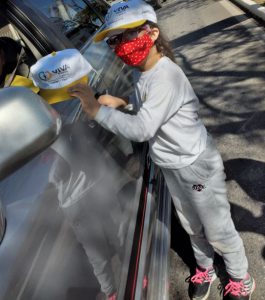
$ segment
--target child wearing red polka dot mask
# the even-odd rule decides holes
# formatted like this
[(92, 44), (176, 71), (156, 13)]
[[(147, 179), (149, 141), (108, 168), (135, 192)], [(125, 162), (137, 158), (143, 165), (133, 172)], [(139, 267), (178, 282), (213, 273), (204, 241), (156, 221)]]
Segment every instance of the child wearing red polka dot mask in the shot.
[[(100, 125), (116, 134), (137, 142), (148, 141), (151, 159), (162, 171), (179, 219), (183, 227), (190, 236), (191, 244), (197, 265), (195, 272), (190, 277), (190, 288), (192, 299), (207, 299), (213, 282), (216, 278), (214, 263), (214, 255), (215, 251), (223, 256), (229, 276), (229, 281), (224, 287), (224, 299), (243, 300), (250, 300), (255, 287), (255, 281), (248, 273), (248, 264), (242, 240), (236, 230), (230, 214), (230, 208), (227, 196), (223, 162), (213, 140), (198, 115), (199, 101), (187, 77), (178, 65), (174, 62), (174, 58), (158, 27), (155, 12), (151, 6), (140, 0), (132, 0), (115, 4), (110, 9), (106, 18), (106, 29), (95, 36), (95, 41), (105, 40), (114, 51), (125, 63), (134, 67), (133, 86), (135, 91), (127, 100), (109, 95), (102, 95), (97, 102), (90, 87), (84, 86), (76, 86), (69, 92), (80, 99), (84, 110), (90, 118), (95, 119)], [(127, 114), (115, 108), (120, 107), (126, 107), (127, 103), (134, 108), (134, 114)]]
[(146, 59), (150, 51), (154, 44), (154, 42), (150, 36), (149, 37), (149, 32), (151, 32), (151, 29), (146, 27), (141, 29), (146, 31), (143, 35), (135, 38), (131, 40), (125, 40), (116, 45), (115, 50), (116, 55), (121, 58), (124, 62), (125, 63), (131, 66), (136, 66)]
[(106, 16), (106, 29), (95, 36), (94, 41), (97, 42), (105, 39), (108, 45), (113, 49), (117, 56), (121, 58), (125, 63), (131, 66), (137, 67), (142, 70), (146, 70), (150, 68), (159, 60), (161, 56), (167, 56), (174, 60), (173, 55), (166, 41), (163, 37), (157, 24), (157, 18), (154, 9), (149, 5), (142, 1), (134, 0), (135, 1), (122, 2), (118, 3), (110, 8)]

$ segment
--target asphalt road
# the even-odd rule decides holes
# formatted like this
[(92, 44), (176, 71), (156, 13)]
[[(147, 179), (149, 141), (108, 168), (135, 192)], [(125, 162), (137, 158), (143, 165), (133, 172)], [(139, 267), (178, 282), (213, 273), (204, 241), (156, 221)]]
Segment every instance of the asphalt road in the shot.
[[(157, 11), (161, 27), (171, 42), (178, 63), (185, 71), (201, 101), (201, 109), (200, 114), (209, 130), (214, 137), (224, 160), (227, 176), (227, 184), (232, 214), (235, 224), (244, 242), (249, 262), (249, 272), (256, 278), (257, 288), (251, 300), (260, 300), (265, 299), (265, 194), (265, 86), (265, 29), (231, 2), (224, 0), (219, 1), (209, 0), (167, 0), (162, 9)], [(184, 300), (189, 299), (185, 279), (189, 274), (189, 268), (194, 263), (190, 250), (189, 240), (177, 223), (173, 221), (172, 228), (172, 240), (170, 278), (170, 299)], [(216, 281), (213, 285), (209, 299), (213, 300), (222, 299), (217, 287), (220, 282)], [(217, 258), (220, 274), (223, 274), (222, 260)]]

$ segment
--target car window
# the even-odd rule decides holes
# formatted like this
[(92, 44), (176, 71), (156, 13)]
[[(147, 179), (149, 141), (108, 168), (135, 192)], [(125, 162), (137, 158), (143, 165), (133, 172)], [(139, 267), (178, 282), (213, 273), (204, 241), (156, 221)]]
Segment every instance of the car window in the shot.
[[(122, 137), (112, 134), (80, 112), (80, 100), (72, 99), (52, 105), (61, 115), (63, 123), (63, 130), (57, 145), (53, 145), (23, 167), (0, 183), (0, 198), (7, 212), (7, 231), (0, 248), (0, 289), (4, 299), (36, 299), (40, 300), (50, 298), (61, 300), (92, 299), (104, 299), (109, 289), (116, 289), (121, 300), (123, 298), (130, 263), (133, 239), (141, 190), (144, 155), (144, 144), (134, 143)], [(131, 90), (131, 69), (125, 66), (108, 47), (104, 41), (96, 44), (88, 42), (84, 35), (78, 33), (79, 28), (75, 34), (80, 50), (93, 67), (89, 75), (90, 83), (98, 93), (108, 92), (114, 95), (128, 95)], [(25, 49), (26, 58), (25, 63), (29, 67), (35, 62), (33, 53), (34, 41), (30, 44), (17, 28), (0, 18), (0, 36), (7, 35), (21, 42)], [(53, 1), (43, 1), (39, 3), (31, 2), (37, 13), (44, 9), (44, 4)], [(56, 3), (71, 3), (57, 0)], [(54, 37), (50, 36), (50, 42), (54, 42)], [(37, 29), (42, 30), (41, 26)]]
[(41, 1), (40, 3), (33, 0), (24, 0), (23, 2), (37, 13), (45, 17), (54, 27), (58, 29), (72, 42), (75, 47), (79, 49), (93, 67), (89, 75), (90, 83), (98, 94), (107, 93), (114, 95), (126, 97), (131, 93), (132, 70), (123, 64), (108, 47), (105, 41), (98, 43), (93, 43), (90, 39), (103, 24), (104, 16), (107, 10), (107, 5), (100, 1), (90, 0), (86, 2), (82, 0), (59, 0), (61, 1), (47, 0)]
[(82, 0), (59, 0), (61, 1), (48, 0), (40, 1), (30, 0), (23, 1), (26, 5), (31, 7), (36, 13), (42, 16), (44, 15), (53, 26), (67, 37), (73, 43), (75, 47), (80, 48), (84, 42), (86, 42), (96, 31), (103, 23), (103, 16), (106, 11), (106, 7), (98, 2), (94, 1), (90, 1), (90, 7), (86, 2)]

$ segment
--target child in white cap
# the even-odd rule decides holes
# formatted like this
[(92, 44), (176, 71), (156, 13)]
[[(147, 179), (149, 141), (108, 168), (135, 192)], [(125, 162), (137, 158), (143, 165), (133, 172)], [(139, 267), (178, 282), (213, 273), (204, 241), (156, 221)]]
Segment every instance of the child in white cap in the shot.
[[(106, 17), (106, 29), (98, 34), (95, 38), (96, 42), (104, 39), (118, 56), (127, 64), (135, 67), (134, 80), (134, 93), (128, 100), (106, 95), (102, 96), (96, 102), (92, 89), (84, 85), (77, 85), (70, 89), (70, 93), (81, 100), (85, 113), (103, 126), (116, 134), (137, 142), (149, 141), (149, 149), (152, 160), (161, 168), (174, 203), (180, 222), (190, 237), (197, 264), (196, 272), (190, 278), (192, 299), (203, 300), (208, 298), (211, 284), (217, 278), (213, 264), (214, 250), (223, 256), (229, 279), (224, 288), (223, 299), (244, 300), (251, 299), (251, 295), (255, 288), (255, 281), (248, 273), (248, 263), (242, 241), (231, 219), (230, 208), (227, 198), (224, 169), (222, 159), (212, 139), (198, 116), (199, 102), (187, 78), (183, 72), (174, 62), (173, 56), (159, 29), (155, 12), (151, 6), (140, 0), (116, 3), (109, 10)], [(128, 115), (114, 108), (121, 106), (126, 106), (130, 102), (138, 112), (134, 115)]]

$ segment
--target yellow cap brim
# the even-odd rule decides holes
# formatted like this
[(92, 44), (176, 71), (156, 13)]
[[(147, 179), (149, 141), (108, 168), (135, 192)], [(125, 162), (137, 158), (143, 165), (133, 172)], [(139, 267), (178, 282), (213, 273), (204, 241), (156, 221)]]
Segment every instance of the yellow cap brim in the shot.
[[(29, 88), (35, 93), (37, 93), (39, 92), (39, 88), (35, 86), (34, 85), (32, 81), (30, 79), (23, 76), (17, 75), (16, 74), (10, 85), (11, 86), (20, 86), (24, 87)], [(9, 73), (6, 77), (6, 79), (7, 81), (10, 75)]]
[(137, 27), (145, 23), (147, 21), (145, 20), (141, 20), (139, 21), (123, 25), (120, 26), (107, 29), (104, 30), (100, 32), (94, 37), (93, 41), (95, 42), (99, 42), (101, 41), (108, 36), (109, 33), (116, 30), (125, 29), (129, 29)]
[(74, 98), (69, 95), (68, 90), (71, 87), (79, 83), (84, 84), (88, 84), (88, 76), (83, 76), (83, 77), (77, 80), (70, 84), (69, 84), (62, 88), (54, 89), (40, 89), (39, 95), (43, 98), (50, 104), (52, 104), (60, 102)]

